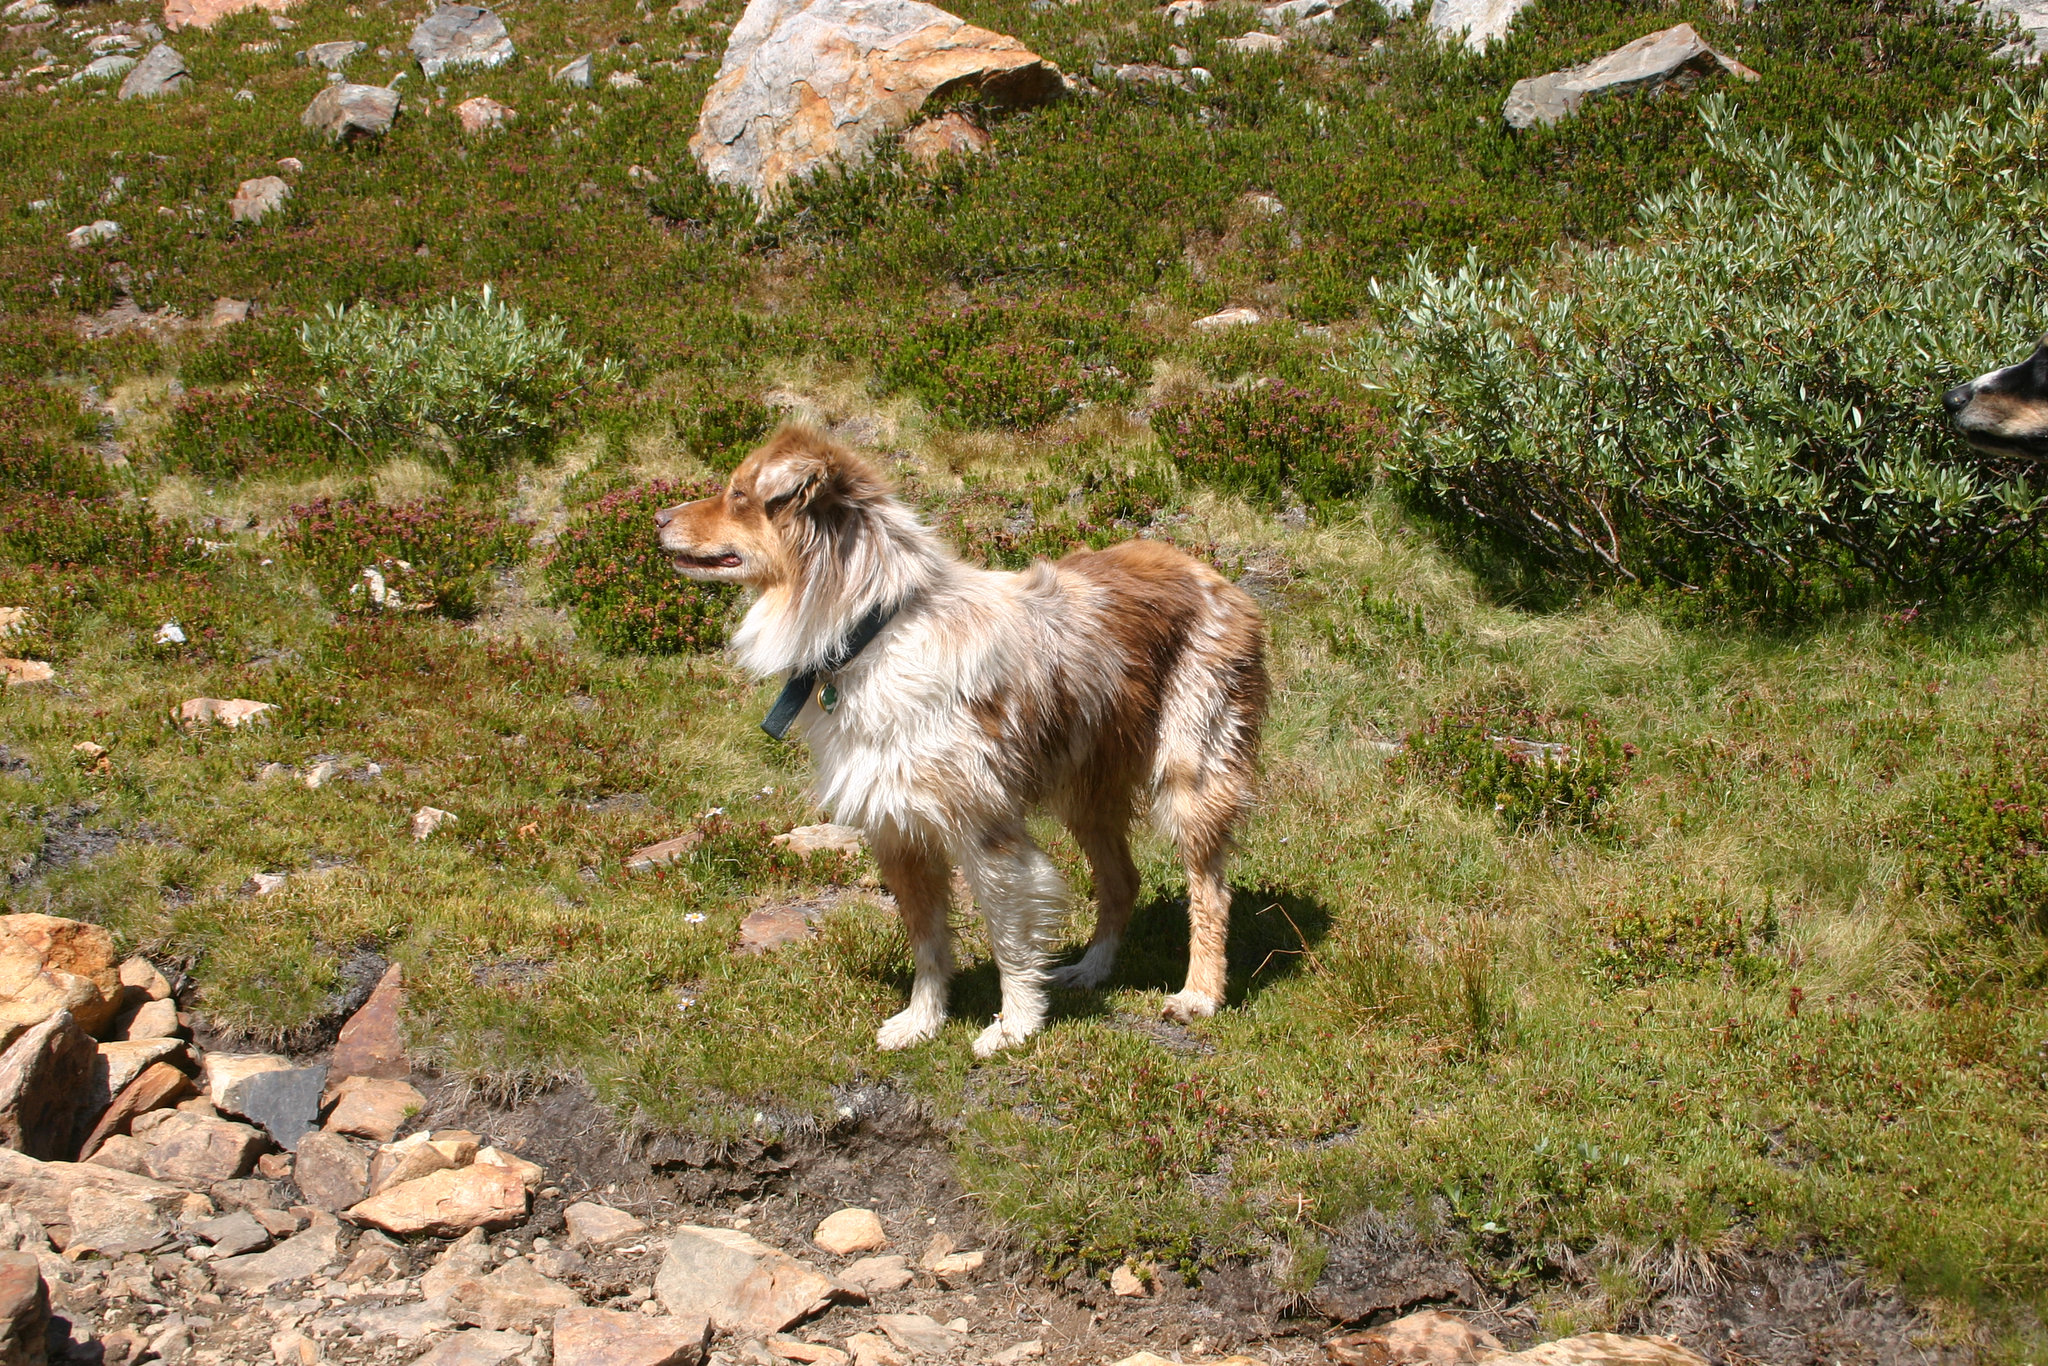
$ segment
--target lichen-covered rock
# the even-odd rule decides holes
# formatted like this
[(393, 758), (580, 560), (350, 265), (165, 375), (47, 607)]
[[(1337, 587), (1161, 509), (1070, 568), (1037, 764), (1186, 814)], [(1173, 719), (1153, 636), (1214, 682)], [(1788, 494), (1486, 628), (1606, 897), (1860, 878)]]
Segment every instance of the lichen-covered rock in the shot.
[(408, 46), (419, 61), (425, 76), (434, 77), (447, 67), (464, 66), (497, 67), (515, 56), (514, 46), (502, 19), (487, 7), (458, 3), (441, 5), (415, 27)]
[(1725, 73), (1747, 81), (1759, 79), (1756, 71), (1708, 46), (1691, 25), (1682, 23), (1641, 37), (1582, 66), (1519, 80), (1511, 90), (1503, 106), (1504, 121), (1519, 131), (1539, 124), (1548, 126), (1574, 113), (1589, 97), (1638, 89), (1652, 92), (1670, 86), (1684, 89), (1703, 77)]
[(128, 73), (118, 92), (118, 99), (159, 98), (176, 93), (188, 87), (191, 82), (185, 59), (175, 50), (159, 42)]
[(399, 92), (386, 87), (341, 82), (327, 85), (315, 96), (300, 118), (305, 127), (324, 134), (336, 143), (348, 143), (360, 138), (381, 136), (390, 129), (401, 107)]
[(1461, 39), (1470, 50), (1483, 51), (1492, 43), (1506, 37), (1516, 17), (1535, 0), (1434, 0), (1428, 18), (1430, 28), (1446, 39)]
[(1024, 107), (1060, 97), (1066, 86), (1059, 70), (1011, 37), (984, 30), (921, 0), (751, 0), (730, 39), (718, 76), (705, 98), (690, 148), (710, 180), (748, 190), (766, 206), (784, 185), (831, 163), (856, 163), (876, 141), (906, 127), (928, 99), (942, 91), (975, 90), (986, 103)]

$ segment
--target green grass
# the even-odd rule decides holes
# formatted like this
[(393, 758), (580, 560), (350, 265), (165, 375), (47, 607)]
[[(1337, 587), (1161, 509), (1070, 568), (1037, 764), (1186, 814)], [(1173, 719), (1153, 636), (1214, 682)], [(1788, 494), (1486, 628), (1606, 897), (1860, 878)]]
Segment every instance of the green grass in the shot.
[[(179, 37), (196, 90), (149, 107), (67, 88), (0, 94), (0, 601), (33, 613), (6, 651), (55, 661), (60, 682), (0, 698), (0, 831), (0, 865), (34, 854), (52, 823), (125, 832), (114, 853), (6, 888), (6, 908), (83, 916), (192, 973), (215, 1022), (267, 1044), (319, 1013), (347, 956), (366, 943), (406, 964), (424, 1059), (507, 1097), (580, 1073), (622, 1114), (713, 1135), (805, 1126), (832, 1113), (834, 1086), (893, 1078), (950, 1120), (967, 1182), (1049, 1265), (1097, 1268), (1140, 1252), (1199, 1276), (1227, 1257), (1269, 1257), (1306, 1283), (1331, 1232), (1367, 1209), (1406, 1216), (1496, 1284), (1586, 1328), (1622, 1321), (1670, 1268), (1788, 1247), (1848, 1256), (1932, 1305), (1943, 1335), (2029, 1361), (2048, 1283), (2041, 927), (1983, 901), (2027, 886), (2028, 831), (1958, 774), (2039, 773), (2043, 610), (2027, 595), (1760, 629), (1656, 597), (1589, 596), (1556, 582), (1512, 605), (1462, 547), (1371, 492), (1291, 511), (1214, 492), (1163, 452), (1141, 409), (1191, 410), (1237, 380), (1284, 382), (1311, 406), (1362, 399), (1325, 361), (1368, 317), (1364, 284), (1419, 247), (1477, 245), (1493, 265), (1621, 232), (1637, 195), (1672, 185), (1702, 145), (1687, 99), (1606, 102), (1554, 131), (1510, 137), (1496, 119), (1507, 84), (1685, 18), (1762, 70), (1744, 117), (1816, 149), (1827, 118), (1879, 136), (1994, 80), (1982, 37), (1936, 7), (1779, 0), (1733, 20), (1717, 5), (1552, 0), (1484, 59), (1443, 53), (1358, 3), (1312, 43), (1252, 61), (1217, 53), (1226, 18), (1169, 31), (1137, 0), (1035, 10), (1022, 0), (963, 6), (1075, 71), (1188, 45), (1218, 78), (1201, 96), (1133, 91), (994, 120), (998, 157), (919, 181), (889, 165), (806, 190), (767, 223), (708, 192), (682, 149), (713, 62), (652, 65), (719, 40), (733, 0), (671, 23), (612, 0), (521, 6), (513, 67), (405, 84), (407, 111), (384, 144), (337, 152), (303, 136), (295, 117), (320, 83), (288, 51), (344, 35), (403, 51), (399, 10), (303, 0), (286, 36), (257, 15)], [(1184, 882), (1155, 842), (1126, 957), (1108, 991), (1062, 995), (1041, 1040), (985, 1066), (966, 1047), (997, 1003), (993, 970), (971, 924), (953, 1025), (910, 1055), (877, 1055), (871, 1034), (908, 988), (906, 946), (854, 864), (790, 859), (768, 837), (809, 819), (805, 757), (755, 730), (768, 696), (711, 654), (602, 653), (563, 613), (645, 598), (644, 567), (606, 538), (607, 576), (580, 599), (550, 581), (551, 549), (582, 512), (728, 469), (775, 397), (851, 431), (970, 557), (1001, 566), (1147, 532), (1205, 555), (1267, 596), (1278, 686), (1262, 802), (1234, 868), (1231, 1009), (1164, 1042), (1148, 1023), (1185, 966)], [(453, 469), (431, 449), (363, 450), (306, 416), (317, 383), (293, 332), (327, 303), (426, 304), (484, 284), (630, 372), (547, 451)], [(70, 320), (122, 291), (197, 318), (222, 294), (258, 300), (257, 321), (218, 334), (80, 342)], [(1471, 718), (1630, 748), (1551, 781), (1439, 737)], [(348, 611), (352, 575), (417, 543), (439, 548), (447, 614)], [(728, 952), (754, 903), (848, 887), (816, 942), (764, 957)], [(202, 694), (279, 702), (271, 727), (190, 736), (169, 723), (177, 701)], [(306, 161), (281, 219), (230, 226), (226, 196), (286, 154)], [(906, 338), (943, 352), (970, 332), (974, 406), (923, 390)], [(696, 824), (709, 836), (691, 860), (653, 876), (624, 872), (628, 851)], [(447, 105), (486, 92), (521, 111), (506, 133), (465, 142)], [(1219, 338), (1190, 335), (1189, 318), (1248, 302), (1280, 320)], [(124, 222), (121, 245), (71, 253), (63, 231), (102, 215)], [(549, 86), (551, 61), (602, 51), (593, 92)], [(347, 536), (298, 528), (318, 500), (363, 511)], [(326, 758), (345, 770), (318, 790), (257, 772)], [(1032, 410), (1027, 380), (1078, 372), (1072, 400)], [(457, 824), (416, 844), (406, 823), (422, 804), (455, 811)], [(12, 66), (37, 42), (78, 55), (62, 28), (6, 41)], [(1987, 336), (1956, 370), (1979, 371), (2022, 339)], [(261, 899), (239, 892), (252, 871), (305, 873)], [(1572, 815), (1519, 821), (1503, 791)], [(1081, 902), (1086, 865), (1047, 830)], [(602, 72), (630, 64), (649, 88), (615, 93)], [(1966, 875), (1970, 855), (1997, 859), (1992, 893)], [(72, 754), (88, 738), (111, 750), (104, 774)], [(1251, 214), (1245, 192), (1277, 194), (1283, 218)]]

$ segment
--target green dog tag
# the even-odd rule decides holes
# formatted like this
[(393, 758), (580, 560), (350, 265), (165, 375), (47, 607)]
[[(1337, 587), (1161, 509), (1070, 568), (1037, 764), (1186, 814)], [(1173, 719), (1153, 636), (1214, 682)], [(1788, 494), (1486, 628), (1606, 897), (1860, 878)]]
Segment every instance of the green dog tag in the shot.
[(835, 686), (828, 682), (822, 688), (819, 695), (819, 702), (822, 710), (829, 713), (836, 707), (839, 697)]

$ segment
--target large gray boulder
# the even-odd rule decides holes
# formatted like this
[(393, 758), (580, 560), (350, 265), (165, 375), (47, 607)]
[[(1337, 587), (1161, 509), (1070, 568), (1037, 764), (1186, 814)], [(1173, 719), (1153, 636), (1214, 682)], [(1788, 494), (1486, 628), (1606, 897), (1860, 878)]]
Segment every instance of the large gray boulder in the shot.
[(1549, 126), (1572, 114), (1590, 97), (1635, 89), (1654, 91), (1667, 87), (1687, 89), (1702, 78), (1724, 72), (1750, 82), (1758, 79), (1757, 72), (1708, 46), (1688, 23), (1646, 35), (1582, 66), (1518, 81), (1504, 102), (1503, 115), (1508, 124), (1519, 131), (1539, 124)]
[(428, 78), (439, 75), (444, 68), (458, 66), (497, 67), (515, 56), (515, 49), (503, 21), (490, 9), (470, 4), (441, 4), (433, 13), (416, 26), (408, 44)]
[(938, 93), (972, 89), (987, 103), (1026, 107), (1062, 96), (1066, 83), (1058, 69), (1010, 37), (979, 28), (922, 0), (751, 0), (733, 33), (715, 82), (705, 97), (690, 148), (710, 180), (748, 190), (767, 208), (784, 185), (831, 163), (857, 163), (875, 143), (910, 124), (927, 100)]
[(2037, 64), (2048, 49), (2048, 0), (1981, 0), (1977, 10), (1982, 18), (2002, 28), (2009, 19), (2018, 27), (2011, 40), (1994, 55), (2028, 65)]
[(1518, 14), (1535, 0), (1434, 0), (1428, 18), (1429, 27), (1446, 40), (1461, 39), (1466, 47), (1474, 51), (1484, 51), (1491, 43), (1505, 38)]
[(163, 97), (180, 91), (190, 84), (190, 77), (184, 58), (168, 45), (158, 43), (129, 72), (118, 92), (118, 98), (122, 100)]
[(339, 82), (326, 86), (316, 95), (302, 115), (302, 125), (323, 133), (337, 143), (347, 143), (362, 137), (380, 136), (389, 131), (400, 108), (398, 91), (386, 87)]

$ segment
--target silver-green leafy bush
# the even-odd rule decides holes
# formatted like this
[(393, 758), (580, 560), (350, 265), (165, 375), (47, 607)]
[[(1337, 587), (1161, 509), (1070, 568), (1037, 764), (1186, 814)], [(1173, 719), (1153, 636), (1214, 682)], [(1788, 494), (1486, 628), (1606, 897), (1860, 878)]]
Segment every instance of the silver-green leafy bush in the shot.
[(1426, 507), (1467, 525), (1477, 522), (1547, 562), (1623, 581), (1917, 589), (1985, 566), (2034, 534), (2048, 503), (2028, 463), (1973, 453), (1949, 432), (1937, 399), (1944, 386), (2026, 352), (2048, 314), (2048, 103), (2041, 88), (2005, 88), (1874, 148), (1838, 134), (1815, 167), (1796, 163), (1786, 142), (1742, 130), (1724, 99), (1702, 101), (1710, 146), (1726, 172), (1718, 189), (1697, 172), (1675, 193), (1643, 203), (1636, 241), (1561, 253), (1541, 271), (1487, 275), (1474, 255), (1448, 274), (1415, 257), (1404, 280), (1375, 290), (1387, 313), (1385, 330), (1362, 341), (1355, 363), (1363, 383), (1385, 390), (1401, 427), (1388, 472)]
[(615, 361), (594, 361), (567, 340), (565, 324), (558, 317), (534, 321), (484, 287), (475, 297), (459, 296), (420, 309), (386, 308), (367, 301), (346, 309), (329, 305), (321, 317), (300, 328), (300, 343), (325, 380), (316, 389), (323, 414), (361, 443), (407, 438), (440, 442), (460, 457), (480, 457), (550, 436), (576, 400), (597, 384), (616, 382), (623, 372)]

